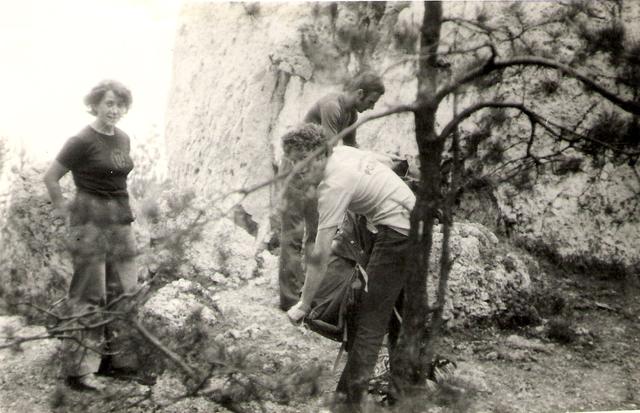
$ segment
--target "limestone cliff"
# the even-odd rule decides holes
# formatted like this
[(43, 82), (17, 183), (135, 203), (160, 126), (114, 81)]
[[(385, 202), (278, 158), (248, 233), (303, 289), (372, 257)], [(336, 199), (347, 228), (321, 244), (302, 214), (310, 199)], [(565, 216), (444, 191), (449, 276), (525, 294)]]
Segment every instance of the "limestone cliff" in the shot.
[[(267, 3), (192, 3), (185, 6), (175, 48), (174, 83), (170, 98), (166, 131), (170, 174), (180, 185), (193, 186), (204, 196), (214, 200), (226, 192), (266, 181), (273, 176), (280, 155), (279, 138), (287, 129), (300, 122), (312, 103), (326, 93), (340, 89), (340, 84), (361, 65), (377, 66), (390, 56), (382, 52), (389, 44), (391, 32), (384, 33), (382, 28), (391, 26), (399, 11), (393, 6), (364, 6), (359, 4)], [(415, 146), (409, 117), (397, 117), (374, 123), (358, 132), (362, 146), (372, 146), (383, 135), (393, 138), (394, 146), (378, 149), (412, 151)], [(265, 216), (276, 201), (268, 189), (250, 196), (242, 202), (244, 209), (258, 221)], [(415, 94), (415, 87), (394, 87), (392, 82), (379, 105), (410, 101)], [(360, 34), (367, 37), (369, 48), (352, 52), (352, 44), (361, 44)]]
[[(369, 67), (383, 74), (387, 90), (376, 107), (376, 111), (395, 104), (412, 102), (416, 94), (413, 59), (422, 13), (422, 3), (244, 3), (192, 2), (184, 7), (175, 46), (174, 81), (169, 103), (166, 133), (170, 175), (181, 186), (190, 186), (217, 207), (225, 208), (238, 201), (255, 222), (261, 223), (277, 203), (275, 188), (264, 189), (245, 198), (220, 197), (231, 190), (250, 187), (273, 177), (280, 157), (279, 136), (300, 121), (313, 102), (328, 92), (339, 90), (341, 82), (363, 67)], [(575, 262), (623, 265), (628, 271), (640, 262), (639, 223), (633, 211), (637, 202), (638, 182), (628, 171), (618, 168), (608, 173), (609, 180), (594, 186), (589, 183), (593, 171), (583, 170), (580, 176), (559, 178), (553, 174), (537, 182), (533, 191), (502, 186), (492, 196), (497, 215), (509, 220), (511, 233), (530, 246), (547, 245), (552, 253)], [(365, 148), (385, 152), (416, 153), (413, 115), (398, 115), (368, 123), (358, 130), (358, 142)], [(569, 38), (557, 43), (544, 38), (535, 40), (559, 59), (570, 59), (577, 39)], [(565, 100), (536, 102), (539, 109), (546, 105), (546, 114), (564, 119), (573, 116), (572, 105)], [(558, 201), (569, 193), (578, 194), (587, 191), (593, 199), (611, 200), (609, 208), (583, 207), (591, 201), (575, 198), (569, 203)], [(445, 14), (467, 15), (474, 7), (445, 3)], [(503, 19), (500, 8), (509, 8), (510, 4), (494, 4), (483, 13), (489, 18)], [(446, 101), (437, 118), (441, 127), (451, 116), (451, 105)], [(550, 4), (528, 4), (534, 14), (552, 13)], [(518, 96), (524, 85), (504, 83), (501, 89)], [(527, 75), (527, 88), (550, 80)], [(518, 125), (508, 133), (529, 133)], [(575, 83), (560, 83), (565, 90), (575, 89)], [(444, 32), (443, 39), (450, 39), (450, 32)], [(474, 99), (468, 93), (466, 103)], [(577, 106), (591, 102), (573, 102)], [(479, 209), (488, 210), (486, 203)]]

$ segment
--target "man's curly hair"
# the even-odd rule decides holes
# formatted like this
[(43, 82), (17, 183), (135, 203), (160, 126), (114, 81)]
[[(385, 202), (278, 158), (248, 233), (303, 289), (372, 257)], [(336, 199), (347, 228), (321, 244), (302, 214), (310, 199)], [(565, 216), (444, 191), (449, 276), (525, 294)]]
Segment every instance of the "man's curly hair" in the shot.
[(326, 145), (327, 141), (323, 129), (319, 125), (311, 123), (305, 123), (296, 127), (282, 136), (281, 141), (284, 154), (288, 159), (298, 161), (300, 160), (316, 149), (323, 145)]

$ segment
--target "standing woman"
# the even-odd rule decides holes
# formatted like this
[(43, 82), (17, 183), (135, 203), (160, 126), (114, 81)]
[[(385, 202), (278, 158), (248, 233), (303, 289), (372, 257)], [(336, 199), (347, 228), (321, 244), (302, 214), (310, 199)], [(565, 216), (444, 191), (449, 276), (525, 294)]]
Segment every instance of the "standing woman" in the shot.
[[(70, 222), (70, 247), (73, 264), (73, 274), (67, 298), (67, 308), (70, 314), (76, 315), (104, 306), (112, 299), (122, 294), (136, 290), (137, 276), (135, 262), (136, 250), (131, 224), (134, 219), (130, 205), (127, 187), (127, 176), (134, 167), (130, 154), (130, 140), (127, 134), (115, 126), (127, 112), (132, 102), (131, 92), (121, 83), (110, 79), (97, 84), (83, 100), (95, 120), (67, 141), (44, 175), (44, 181), (54, 207), (54, 215)], [(108, 326), (110, 335), (105, 328), (100, 327), (79, 332), (74, 340), (63, 339), (63, 371), (67, 384), (80, 389), (102, 390), (104, 386), (94, 375), (100, 368), (101, 354), (112, 354), (109, 360), (114, 369), (131, 371), (137, 368), (137, 360), (134, 354), (122, 350), (116, 340), (105, 340), (106, 336), (120, 337), (124, 334), (113, 334), (113, 323)], [(59, 180), (71, 170), (77, 193), (72, 201), (68, 201), (63, 197)]]

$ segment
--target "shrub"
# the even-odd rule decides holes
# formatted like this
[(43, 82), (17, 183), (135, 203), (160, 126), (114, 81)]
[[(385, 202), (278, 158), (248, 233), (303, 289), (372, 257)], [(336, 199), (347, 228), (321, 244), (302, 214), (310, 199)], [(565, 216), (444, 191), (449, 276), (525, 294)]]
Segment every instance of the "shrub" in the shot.
[(568, 344), (575, 342), (577, 338), (577, 335), (573, 328), (571, 322), (567, 318), (561, 317), (557, 317), (550, 320), (549, 324), (548, 333), (548, 337), (551, 339), (561, 343)]
[(503, 329), (515, 329), (523, 327), (538, 325), (542, 320), (535, 305), (537, 300), (535, 293), (526, 292), (511, 291), (511, 293), (506, 295), (505, 303), (506, 309), (497, 313), (495, 317), (497, 325)]

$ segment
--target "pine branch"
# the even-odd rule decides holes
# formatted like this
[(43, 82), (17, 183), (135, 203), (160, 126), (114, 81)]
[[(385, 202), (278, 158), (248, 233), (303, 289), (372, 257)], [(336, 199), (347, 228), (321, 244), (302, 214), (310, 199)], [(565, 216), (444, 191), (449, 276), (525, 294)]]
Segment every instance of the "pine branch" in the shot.
[[(80, 327), (68, 327), (60, 328), (58, 327), (50, 329), (44, 334), (22, 337), (13, 337), (11, 341), (5, 344), (0, 345), (0, 349), (13, 348), (27, 342), (42, 340), (62, 338), (73, 338), (70, 336), (65, 336), (64, 333), (69, 333), (94, 329), (103, 327), (115, 321), (115, 318), (110, 318), (90, 324), (81, 325)], [(99, 353), (100, 351), (85, 345), (78, 339), (74, 339), (76, 341), (83, 346)]]
[(490, 57), (483, 65), (476, 69), (468, 71), (440, 89), (434, 98), (435, 102), (439, 103), (448, 95), (452, 93), (463, 85), (488, 74), (494, 71), (503, 70), (510, 67), (523, 66), (535, 66), (548, 68), (557, 70), (582, 82), (585, 86), (625, 111), (632, 114), (640, 115), (640, 104), (631, 100), (624, 99), (593, 80), (594, 75), (583, 73), (569, 66), (556, 61), (536, 56), (520, 56), (502, 60), (496, 60)]
[(475, 20), (471, 20), (457, 17), (450, 16), (448, 17), (443, 17), (442, 22), (443, 24), (447, 23), (451, 23), (465, 28), (478, 34), (483, 34), (488, 36), (491, 33), (493, 33), (499, 29), (489, 26)]
[(584, 135), (557, 124), (544, 117), (521, 103), (488, 101), (476, 103), (461, 112), (450, 121), (443, 129), (437, 138), (442, 139), (447, 138), (459, 125), (463, 121), (475, 113), (486, 108), (506, 108), (515, 109), (526, 115), (529, 119), (532, 126), (532, 133), (527, 141), (530, 148), (532, 144), (534, 127), (537, 123), (552, 136), (562, 141), (568, 142), (572, 145), (581, 140), (590, 142), (601, 146), (614, 152), (631, 158), (640, 155), (640, 151), (630, 151), (621, 149), (598, 139)]
[(492, 46), (488, 43), (484, 43), (477, 46), (464, 49), (452, 49), (441, 52), (426, 53), (418, 54), (397, 61), (390, 64), (380, 72), (382, 77), (392, 69), (403, 64), (411, 62), (419, 62), (424, 61), (434, 56), (442, 56), (446, 57), (456, 55), (464, 55), (476, 52), (486, 48), (491, 48)]
[(182, 359), (179, 355), (169, 349), (154, 335), (145, 328), (139, 320), (130, 320), (131, 325), (140, 333), (142, 337), (162, 353), (166, 357), (174, 363), (193, 380), (197, 383), (200, 382), (201, 378), (200, 374), (186, 363)]

